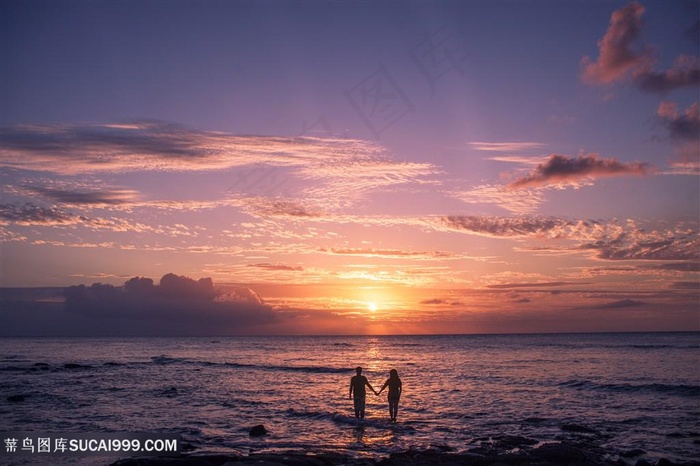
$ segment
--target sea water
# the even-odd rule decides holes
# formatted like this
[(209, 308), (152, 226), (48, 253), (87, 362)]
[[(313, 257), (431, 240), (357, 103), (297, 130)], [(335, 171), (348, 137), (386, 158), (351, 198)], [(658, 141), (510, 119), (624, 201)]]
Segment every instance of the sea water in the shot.
[[(651, 456), (683, 461), (700, 459), (700, 333), (631, 333), (615, 334), (431, 336), (147, 338), (0, 338), (0, 430), (66, 433), (135, 432), (173, 432), (198, 451), (243, 453), (286, 450), (335, 451), (357, 456), (381, 457), (403, 449), (447, 446), (461, 452), (500, 435), (519, 435), (546, 442), (571, 438), (594, 442), (612, 454), (638, 448)], [(356, 422), (349, 394), (349, 382), (359, 364), (373, 387), (379, 389), (394, 368), (404, 382), (397, 424), (390, 424), (385, 391), (379, 398), (369, 392), (365, 422)], [(257, 439), (248, 435), (251, 427), (262, 423), (270, 433)], [(91, 464), (108, 464), (113, 458), (93, 459)], [(24, 401), (8, 401), (14, 395), (24, 395)], [(61, 461), (87, 462), (86, 458)]]

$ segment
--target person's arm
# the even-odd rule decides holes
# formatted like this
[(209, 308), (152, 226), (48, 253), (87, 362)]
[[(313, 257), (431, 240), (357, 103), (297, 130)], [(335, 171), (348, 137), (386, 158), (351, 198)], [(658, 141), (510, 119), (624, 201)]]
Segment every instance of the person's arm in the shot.
[(369, 382), (370, 381), (366, 380), (366, 384), (375, 395), (378, 395), (378, 393), (372, 386)]
[(402, 383), (400, 380), (398, 386), (398, 391), (399, 397), (401, 396), (402, 392)]
[(384, 389), (388, 386), (389, 380), (387, 380), (383, 385), (377, 394), (381, 394)]
[(354, 387), (353, 380), (351, 379), (349, 391), (349, 398), (352, 398)]

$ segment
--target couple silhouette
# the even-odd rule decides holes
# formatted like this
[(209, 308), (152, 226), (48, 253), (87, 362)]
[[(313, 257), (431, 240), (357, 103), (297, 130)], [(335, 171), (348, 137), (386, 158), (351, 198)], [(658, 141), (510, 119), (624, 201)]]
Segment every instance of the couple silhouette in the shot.
[(354, 400), (355, 417), (363, 420), (365, 416), (366, 386), (376, 395), (379, 395), (385, 388), (389, 387), (388, 396), (389, 410), (391, 421), (396, 423), (397, 417), (399, 400), (402, 392), (402, 383), (395, 369), (391, 369), (390, 376), (378, 392), (372, 387), (366, 377), (362, 375), (362, 367), (356, 367), (356, 375), (351, 378), (349, 392), (349, 398)]

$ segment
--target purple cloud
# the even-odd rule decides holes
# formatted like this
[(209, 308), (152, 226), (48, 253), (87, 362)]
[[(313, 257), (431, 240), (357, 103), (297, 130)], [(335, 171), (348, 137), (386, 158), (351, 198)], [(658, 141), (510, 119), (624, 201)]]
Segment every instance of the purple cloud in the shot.
[(693, 141), (697, 142), (700, 138), (700, 107), (696, 101), (682, 113), (678, 112), (677, 103), (665, 101), (658, 106), (657, 114), (666, 126), (672, 139), (679, 141)]
[(25, 204), (21, 206), (14, 204), (0, 204), (0, 220), (10, 223), (14, 223), (22, 225), (58, 225), (73, 224), (79, 222), (82, 218), (60, 210), (54, 207), (43, 207), (30, 204)]
[(680, 55), (676, 60), (672, 68), (665, 71), (641, 70), (634, 74), (634, 81), (641, 89), (649, 92), (666, 93), (672, 90), (684, 87), (695, 87), (700, 85), (700, 60), (695, 56)]
[(138, 199), (138, 192), (133, 190), (123, 189), (96, 191), (86, 191), (68, 190), (43, 187), (34, 187), (28, 186), (23, 189), (33, 194), (36, 194), (54, 201), (65, 204), (88, 205), (117, 205), (130, 203)]
[(546, 162), (538, 165), (531, 174), (517, 179), (507, 186), (511, 189), (516, 189), (536, 187), (565, 183), (576, 183), (582, 180), (608, 177), (631, 176), (642, 176), (650, 174), (651, 170), (648, 164), (639, 162), (624, 163), (612, 158), (603, 159), (598, 154), (591, 153), (573, 157), (565, 155), (552, 154)]

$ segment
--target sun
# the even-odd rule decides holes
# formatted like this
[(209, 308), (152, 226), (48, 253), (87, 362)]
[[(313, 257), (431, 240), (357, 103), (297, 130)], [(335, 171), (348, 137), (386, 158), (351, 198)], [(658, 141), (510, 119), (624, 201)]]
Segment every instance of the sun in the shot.
[(376, 312), (378, 308), (378, 306), (374, 303), (373, 302), (369, 302), (368, 304), (367, 302), (367, 309), (372, 312)]

